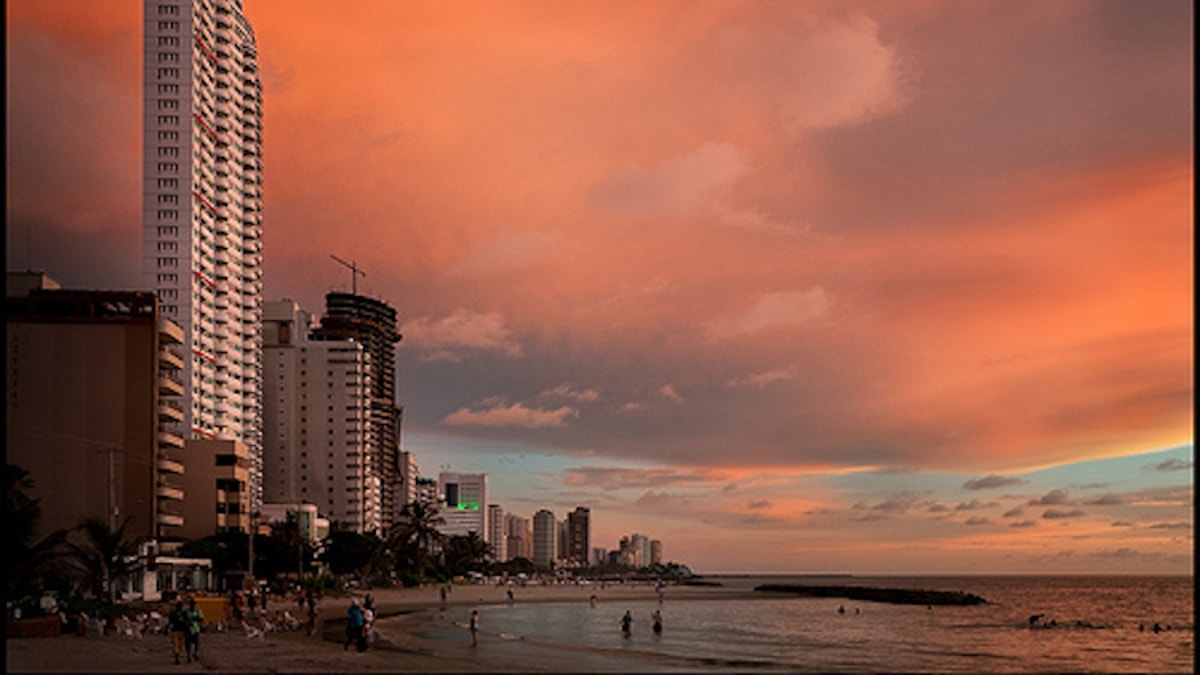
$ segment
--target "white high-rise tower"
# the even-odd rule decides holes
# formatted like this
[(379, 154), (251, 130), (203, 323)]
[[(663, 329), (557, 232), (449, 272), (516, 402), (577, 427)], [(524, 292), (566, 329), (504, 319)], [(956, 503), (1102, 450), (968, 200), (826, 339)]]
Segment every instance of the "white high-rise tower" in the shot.
[(160, 297), (164, 315), (184, 328), (185, 362), (182, 378), (185, 388), (184, 420), (177, 425), (184, 438), (240, 439), (250, 451), (250, 504), (253, 511), (262, 503), (261, 396), (262, 211), (262, 100), (254, 33), (243, 13), (241, 0), (144, 0), (143, 279)]

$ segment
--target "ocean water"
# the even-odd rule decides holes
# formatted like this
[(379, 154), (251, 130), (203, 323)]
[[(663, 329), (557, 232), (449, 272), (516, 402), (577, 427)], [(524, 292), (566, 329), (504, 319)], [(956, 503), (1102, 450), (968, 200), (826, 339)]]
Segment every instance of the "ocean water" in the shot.
[[(586, 602), (479, 606), (483, 634), (480, 647), (519, 671), (532, 663), (567, 672), (805, 672), (1186, 673), (1195, 671), (1193, 577), (862, 577), (819, 579), (776, 577), (719, 578), (733, 598), (672, 601), (669, 587), (665, 602), (602, 600), (593, 608)], [(895, 605), (833, 598), (771, 597), (744, 599), (738, 592), (762, 583), (820, 583), (970, 592), (988, 599), (988, 604), (968, 607)], [(471, 608), (447, 608), (422, 636), (458, 646), (466, 643), (463, 628)], [(618, 621), (627, 609), (635, 619), (631, 637), (622, 637)], [(665, 628), (660, 637), (651, 631), (651, 613), (661, 610)], [(1037, 613), (1056, 626), (1030, 629), (1028, 618)]]

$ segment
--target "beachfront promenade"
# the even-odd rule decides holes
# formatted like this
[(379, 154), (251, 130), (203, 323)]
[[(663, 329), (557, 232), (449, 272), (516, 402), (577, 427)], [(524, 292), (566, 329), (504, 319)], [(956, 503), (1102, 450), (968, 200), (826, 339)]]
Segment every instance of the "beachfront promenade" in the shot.
[[(422, 626), (401, 622), (393, 626), (369, 652), (343, 651), (341, 623), (352, 597), (326, 598), (321, 606), (322, 637), (307, 638), (303, 631), (266, 633), (262, 638), (249, 638), (241, 631), (202, 634), (199, 662), (174, 664), (167, 635), (149, 635), (141, 639), (120, 635), (99, 636), (95, 634), (7, 640), (7, 671), (48, 673), (267, 672), (517, 672), (570, 670), (569, 664), (517, 663), (489, 652), (488, 643), (500, 640), (483, 626), (478, 647), (471, 648), (469, 635), (464, 628), (461, 644), (421, 640), (412, 634)], [(547, 602), (586, 602), (595, 593), (598, 603), (658, 599), (653, 584), (612, 585), (512, 586), (516, 603)], [(416, 611), (441, 606), (438, 586), (417, 588), (371, 590), (380, 618), (408, 612), (418, 621)], [(508, 587), (457, 585), (448, 594), (446, 603), (449, 609), (506, 603)], [(729, 596), (745, 596), (745, 592), (716, 587), (669, 586), (666, 590), (666, 602)], [(280, 599), (271, 608), (286, 606)]]

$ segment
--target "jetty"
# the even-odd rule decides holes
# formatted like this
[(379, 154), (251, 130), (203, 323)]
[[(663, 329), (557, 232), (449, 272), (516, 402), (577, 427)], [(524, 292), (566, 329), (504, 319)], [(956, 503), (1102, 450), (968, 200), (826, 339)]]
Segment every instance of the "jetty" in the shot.
[(921, 605), (945, 605), (964, 606), (986, 604), (987, 600), (977, 595), (958, 591), (940, 591), (880, 588), (853, 586), (766, 584), (755, 587), (754, 591), (785, 593), (810, 597), (830, 597), (898, 604)]

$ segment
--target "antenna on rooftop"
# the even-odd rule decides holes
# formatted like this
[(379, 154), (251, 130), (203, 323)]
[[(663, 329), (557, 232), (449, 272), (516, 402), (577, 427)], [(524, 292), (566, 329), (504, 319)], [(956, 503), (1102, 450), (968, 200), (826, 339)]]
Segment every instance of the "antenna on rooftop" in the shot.
[(358, 268), (355, 262), (348, 262), (336, 256), (331, 254), (330, 257), (337, 262), (351, 270), (352, 276), (352, 294), (357, 296), (357, 277), (360, 275), (365, 278), (365, 272)]

